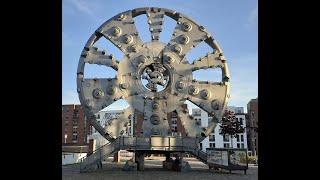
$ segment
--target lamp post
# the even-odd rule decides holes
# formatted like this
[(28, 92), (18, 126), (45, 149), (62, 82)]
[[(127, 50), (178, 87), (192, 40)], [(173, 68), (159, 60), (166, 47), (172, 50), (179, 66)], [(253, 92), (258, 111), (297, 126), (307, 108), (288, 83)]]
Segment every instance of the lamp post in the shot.
[(64, 137), (65, 138), (65, 142), (64, 142), (66, 145), (67, 135), (68, 134), (65, 134)]

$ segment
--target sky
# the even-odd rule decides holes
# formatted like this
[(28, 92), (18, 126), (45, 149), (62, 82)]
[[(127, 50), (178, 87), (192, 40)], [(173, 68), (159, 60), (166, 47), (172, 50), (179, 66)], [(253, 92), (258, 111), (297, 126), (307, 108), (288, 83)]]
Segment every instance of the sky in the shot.
[[(207, 30), (218, 42), (223, 51), (227, 61), (230, 73), (231, 90), (230, 99), (228, 105), (235, 106), (246, 107), (249, 100), (258, 97), (258, 15), (257, 0), (187, 0), (84, 0), (63, 0), (62, 15), (62, 104), (80, 104), (76, 88), (76, 73), (80, 54), (87, 40), (102, 23), (119, 13), (141, 7), (159, 7), (171, 9), (181, 13), (192, 19), (200, 25), (204, 26)], [(95, 65), (85, 66), (85, 77), (95, 77), (102, 78), (113, 77), (117, 74), (113, 69)], [(145, 42), (151, 40), (145, 15), (141, 15), (134, 19), (141, 39)], [(186, 57), (189, 63), (205, 55), (209, 50), (208, 46), (203, 42), (189, 52)], [(167, 43), (170, 39), (172, 33), (175, 26), (174, 21), (169, 18), (165, 17), (164, 21), (163, 31), (160, 35), (160, 41)], [(194, 73), (194, 78), (200, 80), (220, 80), (219, 71), (210, 69), (208, 72), (198, 71)], [(114, 47), (106, 40), (97, 43), (97, 47), (106, 50), (106, 53), (115, 55), (116, 59), (121, 60), (122, 55), (121, 51)], [(118, 101), (106, 109), (118, 109), (128, 106), (125, 101)]]

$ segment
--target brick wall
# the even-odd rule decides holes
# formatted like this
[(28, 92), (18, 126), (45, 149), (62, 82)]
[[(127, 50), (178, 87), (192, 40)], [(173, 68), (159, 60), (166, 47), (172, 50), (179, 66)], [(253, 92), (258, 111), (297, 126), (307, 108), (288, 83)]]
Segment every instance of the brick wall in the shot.
[[(72, 104), (70, 105), (62, 105), (62, 142), (63, 144), (67, 143), (68, 145), (72, 144), (77, 145), (87, 145), (87, 134), (89, 133), (90, 129), (89, 125), (87, 125), (86, 119), (84, 113), (84, 111), (81, 105), (76, 105)], [(65, 135), (67, 135), (67, 137), (65, 140)]]

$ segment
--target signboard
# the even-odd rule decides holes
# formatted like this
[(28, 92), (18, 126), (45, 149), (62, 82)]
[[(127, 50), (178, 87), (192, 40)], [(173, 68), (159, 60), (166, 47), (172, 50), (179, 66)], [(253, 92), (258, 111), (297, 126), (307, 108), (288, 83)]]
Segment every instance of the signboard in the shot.
[(247, 157), (247, 149), (239, 149), (219, 148), (207, 148), (207, 162), (208, 164), (213, 166), (214, 167), (218, 167), (230, 170), (245, 170), (245, 174), (248, 168)]
[(211, 151), (207, 151), (208, 157), (207, 162), (209, 163), (221, 165), (228, 166), (228, 152), (226, 151), (219, 151), (209, 150)]
[(246, 153), (245, 151), (235, 150), (230, 150), (229, 153), (230, 165), (237, 166), (247, 166), (247, 160)]

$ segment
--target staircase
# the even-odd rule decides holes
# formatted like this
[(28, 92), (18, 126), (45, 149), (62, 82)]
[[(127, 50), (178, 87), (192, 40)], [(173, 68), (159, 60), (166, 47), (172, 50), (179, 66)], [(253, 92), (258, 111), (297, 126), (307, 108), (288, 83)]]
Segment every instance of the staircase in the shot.
[[(195, 138), (177, 137), (152, 137), (148, 138), (140, 137), (119, 137), (113, 141), (104, 145), (99, 148), (90, 155), (81, 159), (80, 168), (80, 172), (86, 172), (98, 169), (98, 165), (102, 163), (103, 158), (112, 154), (120, 150), (128, 150), (139, 151), (152, 150), (156, 151), (158, 150), (162, 151), (181, 152), (187, 152), (193, 155), (198, 159), (207, 165), (207, 154), (198, 148), (199, 139)], [(156, 144), (160, 142), (168, 142), (163, 144), (159, 145)]]
[(197, 148), (195, 150), (191, 151), (188, 152), (193, 155), (199, 160), (205, 164), (207, 164), (207, 153), (202, 151), (203, 150), (201, 150)]
[(80, 172), (86, 172), (90, 171), (95, 170), (99, 167), (97, 166), (102, 163), (102, 159), (107, 156), (116, 152), (120, 150), (120, 146), (119, 141), (120, 143), (120, 138), (115, 139), (115, 141), (111, 142), (110, 142), (102, 146), (90, 155), (81, 159), (80, 168)]

